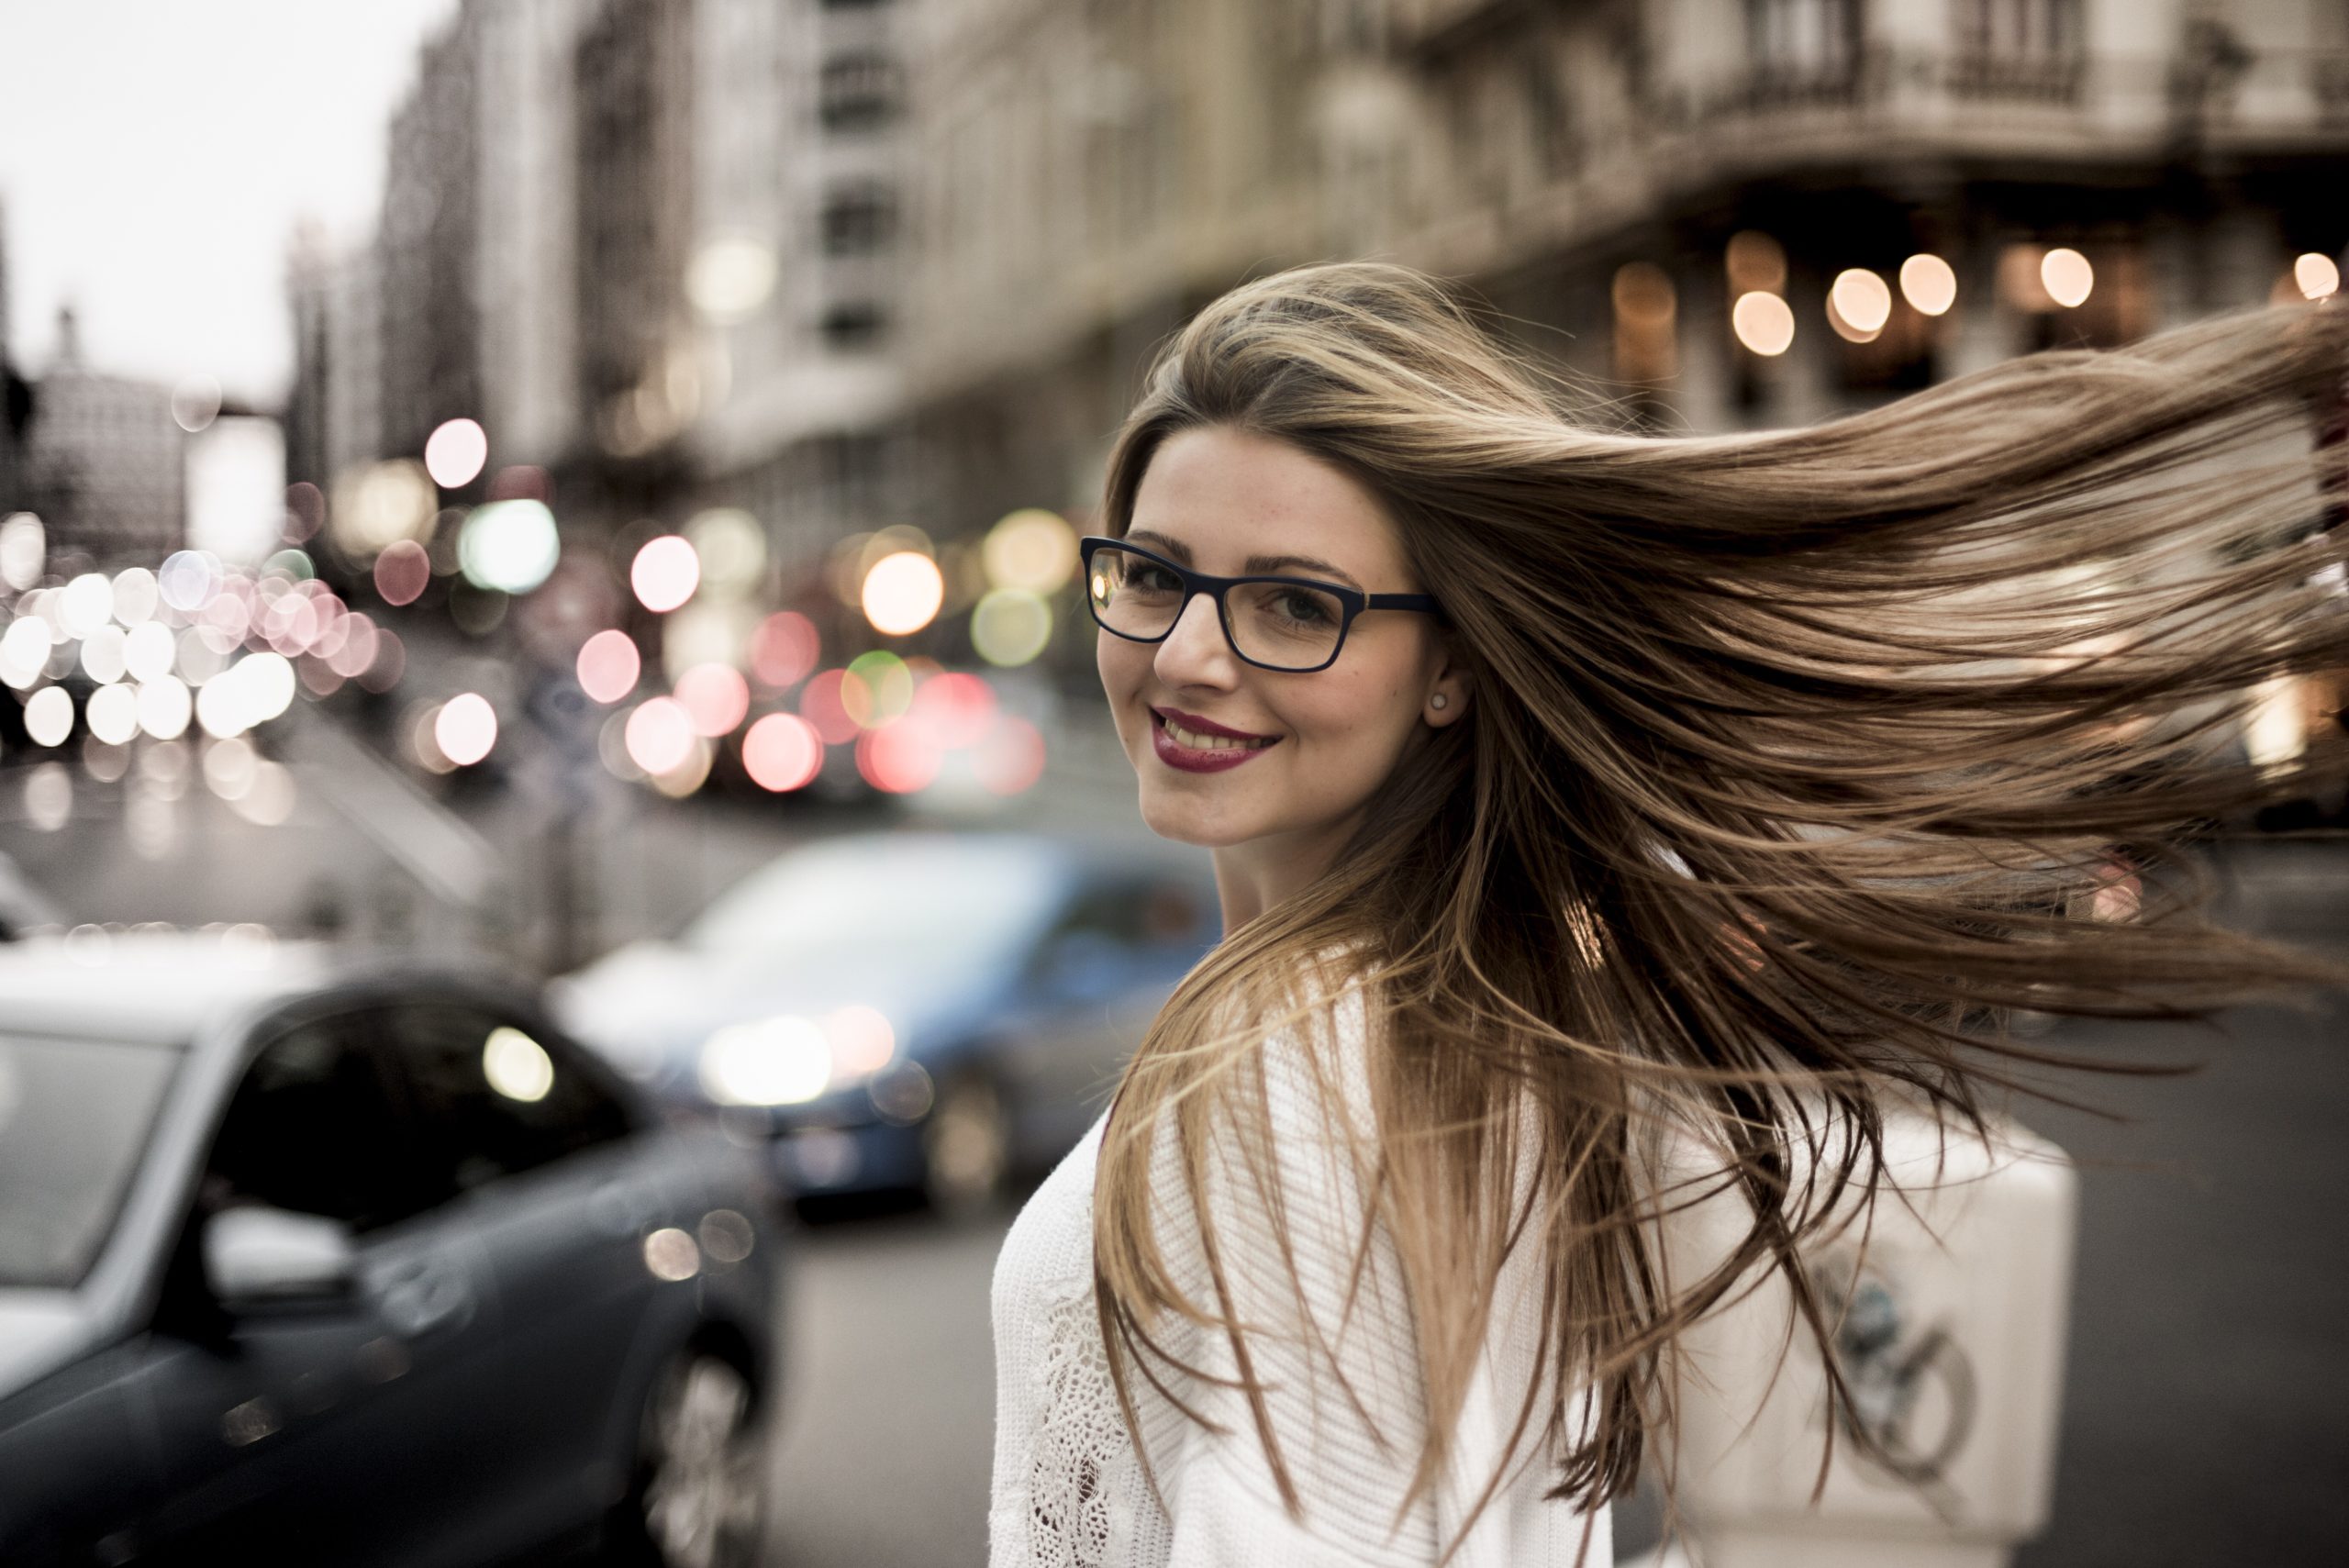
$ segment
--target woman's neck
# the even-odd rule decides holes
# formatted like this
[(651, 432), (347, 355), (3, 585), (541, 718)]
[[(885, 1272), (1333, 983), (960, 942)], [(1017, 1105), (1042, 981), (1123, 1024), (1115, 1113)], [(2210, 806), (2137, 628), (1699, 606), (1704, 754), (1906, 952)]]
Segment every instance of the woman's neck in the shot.
[(1228, 936), (1279, 902), (1308, 887), (1328, 870), (1359, 825), (1360, 812), (1343, 819), (1317, 827), (1268, 835), (1211, 851), (1223, 921), (1223, 932)]

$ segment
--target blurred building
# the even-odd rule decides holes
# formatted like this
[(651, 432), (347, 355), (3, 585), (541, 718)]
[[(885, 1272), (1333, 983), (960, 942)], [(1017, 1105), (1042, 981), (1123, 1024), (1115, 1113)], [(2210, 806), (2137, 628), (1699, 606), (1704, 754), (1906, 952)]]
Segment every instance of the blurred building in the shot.
[(696, 322), (699, 411), (690, 434), (706, 498), (748, 509), (766, 525), (772, 554), (785, 573), (815, 563), (841, 534), (904, 520), (913, 495), (908, 450), (896, 423), (908, 327), (905, 128), (910, 117), (904, 56), (907, 0), (705, 0), (698, 6), (694, 125), (693, 247), (685, 291)]
[(351, 258), (297, 257), (288, 276), (297, 349), (291, 471), (317, 482), (369, 458), (414, 455), (441, 420), (479, 417), (490, 434), (493, 467), (529, 462), (554, 474), (567, 526), (608, 532), (646, 515), (675, 523), (707, 504), (745, 506), (767, 527), (777, 561), (813, 562), (841, 532), (901, 517), (912, 494), (904, 479), (900, 349), (907, 327), (902, 130), (908, 117), (898, 2), (875, 0), (465, 0), (423, 51), (417, 82), (393, 121), (383, 219), (373, 244)]
[(14, 360), (9, 329), (11, 300), (5, 206), (0, 207), (0, 517), (23, 506), (23, 445), (29, 425), (33, 406), (32, 387), (19, 373)]
[(1153, 349), (1196, 308), (1241, 279), (1298, 261), (1370, 255), (1410, 262), (1469, 283), (1534, 353), (1589, 392), (1595, 417), (1642, 428), (1729, 429), (1809, 422), (2051, 343), (2114, 344), (2203, 313), (2319, 291), (2349, 231), (2349, 6), (2277, 0), (461, 0), (394, 124), (381, 232), (362, 253), (295, 269), (299, 401), (326, 406), (292, 422), (295, 471), (417, 453), (436, 423), (468, 415), (487, 428), (492, 464), (546, 468), (567, 534), (594, 540), (731, 506), (757, 519), (768, 545), (756, 595), (807, 584), (838, 539), (893, 522), (963, 541), (1018, 506), (1090, 507), (1107, 443)]
[(386, 452), (418, 453), (434, 428), (450, 417), (478, 417), (482, 404), (482, 318), (475, 273), (481, 226), (480, 39), (482, 6), (461, 6), (450, 24), (425, 45), (417, 87), (395, 112), (391, 126), (383, 211), (375, 249), (382, 317), (379, 371), (381, 439)]
[(43, 519), (50, 560), (77, 553), (99, 567), (154, 563), (180, 546), (185, 535), (184, 433), (173, 416), (172, 394), (166, 387), (96, 373), (84, 364), (71, 307), (60, 311), (57, 358), (33, 389), (22, 460), (21, 500)]
[(1239, 279), (1288, 263), (1361, 254), (1408, 261), (1473, 283), (1538, 353), (1584, 380), (1609, 418), (1708, 429), (1802, 423), (2043, 345), (2121, 342), (2163, 325), (2293, 292), (2296, 254), (2337, 255), (2349, 226), (2349, 8), (2285, 0), (1602, 0), (1573, 6), (1498, 0), (1217, 0), (1108, 8), (1060, 0), (927, 6), (916, 79), (918, 257), (908, 368), (934, 528), (973, 528), (1022, 500), (1085, 506), (1097, 484), (1099, 449), (1156, 341), (1201, 303)]

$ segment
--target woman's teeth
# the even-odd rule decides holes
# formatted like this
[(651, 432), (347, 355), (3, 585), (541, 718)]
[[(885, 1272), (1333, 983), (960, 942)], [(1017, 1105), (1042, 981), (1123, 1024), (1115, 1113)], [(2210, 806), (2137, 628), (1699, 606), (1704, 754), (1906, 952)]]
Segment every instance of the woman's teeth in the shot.
[(1260, 749), (1274, 742), (1270, 739), (1243, 740), (1229, 737), (1208, 735), (1189, 730), (1169, 719), (1161, 718), (1161, 722), (1172, 739), (1184, 747), (1196, 750)]

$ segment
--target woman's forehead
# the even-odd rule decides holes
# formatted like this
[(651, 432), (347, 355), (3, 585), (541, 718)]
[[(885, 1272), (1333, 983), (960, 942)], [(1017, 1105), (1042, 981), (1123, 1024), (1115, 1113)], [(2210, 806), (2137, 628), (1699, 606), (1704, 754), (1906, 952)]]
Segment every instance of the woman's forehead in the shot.
[(1344, 568), (1346, 574), (1383, 585), (1405, 570), (1395, 526), (1374, 494), (1341, 469), (1275, 438), (1213, 428), (1182, 431), (1167, 439), (1153, 455), (1138, 487), (1127, 533), (1183, 545), (1197, 569), (1230, 574), (1242, 573), (1247, 558), (1292, 555), (1317, 558)]

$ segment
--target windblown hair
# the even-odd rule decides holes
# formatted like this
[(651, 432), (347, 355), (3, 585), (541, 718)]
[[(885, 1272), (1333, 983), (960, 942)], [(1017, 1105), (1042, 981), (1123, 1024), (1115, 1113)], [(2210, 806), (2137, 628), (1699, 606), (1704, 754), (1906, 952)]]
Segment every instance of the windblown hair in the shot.
[[(2116, 1018), (2202, 1017), (2221, 1003), (2339, 977), (2318, 958), (2217, 929), (2190, 842), (2212, 824), (2338, 775), (2333, 751), (2254, 765), (2235, 740), (2253, 692), (2279, 675), (2349, 663), (2340, 536), (2319, 526), (2342, 473), (2310, 427), (2349, 362), (2349, 311), (2291, 306), (2210, 320), (2115, 351), (2043, 351), (1812, 428), (1669, 438), (1608, 429), (1435, 282), (1396, 266), (1341, 263), (1293, 270), (1241, 286), (1207, 307), (1165, 348), (1110, 457), (1102, 531), (1122, 534), (1152, 454), (1174, 433), (1208, 427), (1275, 438), (1341, 470), (1383, 501), (1416, 579), (1437, 594), (1474, 696), (1463, 722), (1420, 733), (1326, 875), (1230, 933), (1180, 985), (1138, 1048), (1114, 1101), (1095, 1187), (1097, 1296), (1119, 1399), (1136, 1440), (1135, 1360), (1154, 1382), (1163, 1312), (1237, 1336), (1244, 1327), (1182, 1296), (1152, 1226), (1152, 1132), (1174, 1117), (1197, 1197), (1205, 1118), (1239, 1117), (1250, 1140), (1272, 1135), (1246, 1095), (1197, 1092), (1236, 1080), (1323, 954), (1352, 954), (1331, 982), (1370, 985), (1376, 1211), (1397, 1245), (1431, 1418), (1413, 1492), (1431, 1485), (1471, 1379), (1496, 1275), (1509, 1247), (1541, 1247), (1550, 1354), (1572, 1372), (1526, 1413), (1561, 1464), (1553, 1495), (1593, 1507), (1626, 1491), (1671, 1426), (1673, 1347), (1684, 1330), (1755, 1277), (1782, 1276), (1814, 1335), (1831, 1331), (1798, 1257), (1834, 1212), (1880, 1189), (1886, 1107), (1909, 1101), (1975, 1133), (2048, 1064), (2087, 1065), (2010, 1036), (2010, 1010)], [(1719, 1150), (1752, 1226), (1706, 1278), (1668, 1280), (1652, 1224), (1663, 1206), (1641, 1166), (1642, 1120), (1661, 1114)], [(1512, 1213), (1513, 1151), (1531, 1146), (1536, 1202)], [(2115, 908), (2121, 867), (2143, 879), (2133, 907)]]

